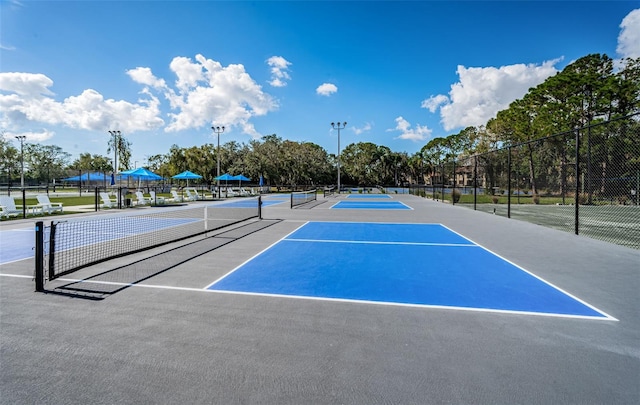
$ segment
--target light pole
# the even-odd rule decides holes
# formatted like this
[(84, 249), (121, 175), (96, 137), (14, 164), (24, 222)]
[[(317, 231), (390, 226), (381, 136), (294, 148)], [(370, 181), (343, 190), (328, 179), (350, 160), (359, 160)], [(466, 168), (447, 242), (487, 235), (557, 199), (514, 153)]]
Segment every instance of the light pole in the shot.
[(224, 126), (211, 126), (212, 130), (217, 134), (217, 149), (216, 153), (217, 161), (217, 174), (216, 178), (217, 182), (216, 181), (217, 187), (217, 198), (220, 198), (220, 179), (219, 181), (220, 173), (220, 134), (224, 132), (225, 128)]
[(16, 138), (20, 141), (20, 145), (21, 165), (21, 189), (24, 189), (24, 160), (23, 147), (24, 141), (27, 137), (23, 135), (16, 136)]
[(341, 191), (340, 174), (340, 130), (345, 128), (347, 124), (347, 122), (343, 122), (342, 124), (339, 122), (336, 123), (332, 122), (331, 125), (333, 129), (337, 129), (338, 133), (338, 143), (337, 162), (338, 176), (337, 181), (337, 185), (338, 189), (337, 192), (340, 193)]
[(113, 130), (108, 131), (114, 138), (113, 146), (114, 150), (114, 169), (113, 167), (114, 178), (115, 180), (115, 176), (117, 173), (117, 149), (118, 139), (121, 135), (121, 131), (115, 130)]

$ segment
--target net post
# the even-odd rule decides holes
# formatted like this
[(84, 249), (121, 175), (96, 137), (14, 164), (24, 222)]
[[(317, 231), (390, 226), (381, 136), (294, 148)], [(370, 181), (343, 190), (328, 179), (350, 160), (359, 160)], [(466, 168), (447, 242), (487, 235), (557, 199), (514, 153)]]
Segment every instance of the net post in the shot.
[(55, 277), (55, 242), (56, 224), (52, 221), (50, 228), (49, 247), (49, 255), (48, 266), (49, 280), (53, 280)]
[(258, 197), (258, 219), (262, 220), (262, 197), (260, 194)]
[(36, 292), (44, 292), (44, 266), (43, 262), (44, 254), (44, 225), (43, 221), (37, 221), (35, 228), (35, 288)]

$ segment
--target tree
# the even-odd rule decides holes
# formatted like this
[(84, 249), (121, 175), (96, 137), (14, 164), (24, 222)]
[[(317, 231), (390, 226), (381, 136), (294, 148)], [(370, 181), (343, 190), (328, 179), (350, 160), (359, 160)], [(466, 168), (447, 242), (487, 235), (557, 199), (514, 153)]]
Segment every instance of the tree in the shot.
[(114, 168), (112, 163), (112, 169), (116, 172), (130, 169), (131, 149), (131, 144), (119, 131), (109, 139), (108, 144), (107, 154), (111, 154), (115, 152), (115, 156), (117, 156), (117, 160), (118, 167)]
[(12, 144), (4, 137), (4, 133), (0, 133), (0, 161), (2, 164), (0, 167), (3, 176), (6, 176), (6, 182), (10, 187), (11, 185), (12, 178), (20, 175), (20, 153), (18, 149), (12, 146)]
[(51, 182), (51, 179), (64, 176), (64, 170), (68, 165), (68, 161), (70, 157), (69, 153), (63, 151), (60, 147), (53, 145), (25, 144), (25, 164), (28, 168), (27, 174), (33, 179), (47, 184)]

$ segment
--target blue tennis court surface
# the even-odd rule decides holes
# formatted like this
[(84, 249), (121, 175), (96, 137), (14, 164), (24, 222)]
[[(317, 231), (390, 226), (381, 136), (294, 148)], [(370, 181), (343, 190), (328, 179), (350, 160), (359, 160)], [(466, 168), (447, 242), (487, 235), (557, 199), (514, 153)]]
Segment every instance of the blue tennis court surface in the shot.
[(208, 290), (326, 299), (349, 300), (379, 303), (549, 315), (602, 319), (613, 318), (517, 266), (494, 254), (443, 226), (436, 224), (399, 224), (365, 223), (310, 222), (209, 286)]
[(365, 209), (388, 210), (411, 210), (412, 208), (401, 202), (397, 201), (370, 201), (362, 200), (360, 201), (340, 201), (329, 208), (334, 209)]
[(34, 256), (35, 236), (35, 228), (30, 229), (25, 229), (0, 231), (0, 264), (4, 264), (29, 258)]

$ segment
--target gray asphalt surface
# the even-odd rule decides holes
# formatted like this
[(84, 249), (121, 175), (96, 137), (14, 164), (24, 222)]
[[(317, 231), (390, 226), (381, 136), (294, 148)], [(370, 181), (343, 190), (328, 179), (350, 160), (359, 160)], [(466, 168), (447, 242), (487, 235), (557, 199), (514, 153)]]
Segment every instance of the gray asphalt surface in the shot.
[[(458, 404), (640, 404), (640, 251), (518, 221), (407, 195), (396, 197), (415, 209), (403, 211), (329, 210), (330, 205), (341, 197), (331, 197), (313, 207), (290, 209), (288, 203), (262, 209), (269, 225), (97, 301), (34, 291), (32, 259), (0, 266), (0, 404)], [(613, 321), (318, 300), (212, 292), (202, 289), (309, 220), (441, 223), (619, 320)], [(73, 278), (87, 277), (169, 249), (164, 247), (72, 273)], [(33, 227), (33, 220), (4, 222), (0, 228)], [(406, 257), (418, 266), (428, 265), (428, 257)]]

